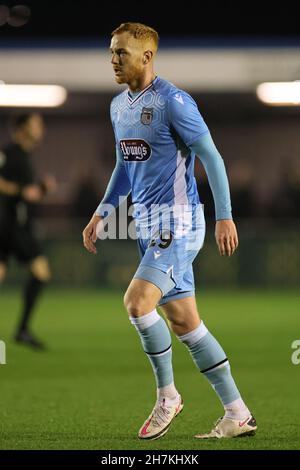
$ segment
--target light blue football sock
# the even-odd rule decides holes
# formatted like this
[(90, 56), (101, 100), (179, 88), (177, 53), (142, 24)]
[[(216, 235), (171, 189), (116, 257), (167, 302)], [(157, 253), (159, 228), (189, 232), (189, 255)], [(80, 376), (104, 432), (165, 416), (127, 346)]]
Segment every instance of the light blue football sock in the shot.
[(204, 374), (216, 392), (224, 406), (231, 403), (240, 398), (240, 393), (231, 375), (229, 362), (224, 351), (218, 342), (207, 329), (202, 321), (201, 324), (194, 330), (182, 336), (178, 337), (188, 348), (193, 359), (200, 372)]
[(138, 318), (130, 317), (130, 320), (137, 330), (141, 339), (143, 348), (151, 363), (155, 375), (157, 388), (161, 388), (173, 383), (172, 353), (171, 338), (170, 332), (166, 323), (155, 310)]

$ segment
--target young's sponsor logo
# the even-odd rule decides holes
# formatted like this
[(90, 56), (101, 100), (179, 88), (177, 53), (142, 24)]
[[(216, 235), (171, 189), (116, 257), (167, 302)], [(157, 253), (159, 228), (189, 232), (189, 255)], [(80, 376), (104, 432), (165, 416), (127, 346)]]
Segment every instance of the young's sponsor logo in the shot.
[(148, 160), (150, 158), (152, 151), (150, 146), (145, 140), (141, 139), (122, 139), (120, 142), (120, 147), (124, 157), (124, 161), (136, 161), (136, 162)]

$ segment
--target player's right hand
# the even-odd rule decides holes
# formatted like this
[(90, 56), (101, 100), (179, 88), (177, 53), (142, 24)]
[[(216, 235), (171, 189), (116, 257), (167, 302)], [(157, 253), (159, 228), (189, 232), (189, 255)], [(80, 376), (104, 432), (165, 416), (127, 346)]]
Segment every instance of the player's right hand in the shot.
[(97, 238), (97, 227), (98, 223), (102, 220), (102, 217), (95, 214), (94, 214), (90, 221), (83, 231), (82, 236), (83, 234), (83, 243), (85, 248), (91, 253), (96, 254), (97, 252), (95, 245)]
[(21, 193), (22, 197), (25, 201), (33, 203), (38, 202), (41, 200), (42, 196), (42, 194), (40, 186), (36, 184), (31, 184), (29, 185), (28, 185), (23, 188)]
[(215, 235), (220, 254), (222, 256), (226, 255), (227, 256), (232, 256), (238, 246), (238, 239), (237, 230), (234, 222), (230, 219), (224, 219), (222, 220), (218, 220), (216, 223)]

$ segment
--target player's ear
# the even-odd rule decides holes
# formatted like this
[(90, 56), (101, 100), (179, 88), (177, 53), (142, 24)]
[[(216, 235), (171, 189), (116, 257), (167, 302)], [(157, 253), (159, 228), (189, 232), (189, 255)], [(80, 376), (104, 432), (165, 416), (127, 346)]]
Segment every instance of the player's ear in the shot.
[(143, 64), (145, 65), (148, 64), (151, 60), (153, 56), (153, 52), (149, 50), (148, 50), (144, 52), (143, 60)]

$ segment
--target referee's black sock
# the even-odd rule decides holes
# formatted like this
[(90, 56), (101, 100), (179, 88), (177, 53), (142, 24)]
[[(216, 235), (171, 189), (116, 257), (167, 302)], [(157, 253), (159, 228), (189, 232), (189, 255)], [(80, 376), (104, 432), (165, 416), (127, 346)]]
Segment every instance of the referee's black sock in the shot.
[(35, 276), (31, 276), (25, 286), (24, 292), (23, 303), (23, 307), (20, 324), (18, 329), (18, 333), (22, 332), (27, 330), (30, 318), (34, 308), (39, 295), (45, 282), (40, 281)]

